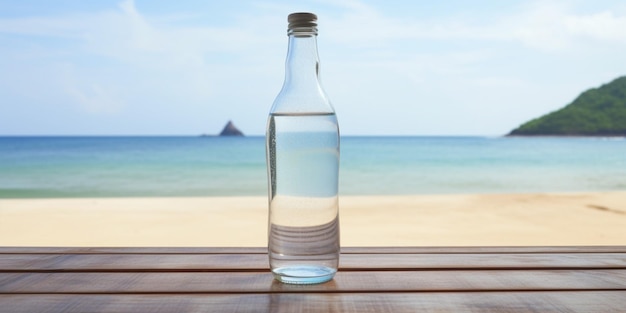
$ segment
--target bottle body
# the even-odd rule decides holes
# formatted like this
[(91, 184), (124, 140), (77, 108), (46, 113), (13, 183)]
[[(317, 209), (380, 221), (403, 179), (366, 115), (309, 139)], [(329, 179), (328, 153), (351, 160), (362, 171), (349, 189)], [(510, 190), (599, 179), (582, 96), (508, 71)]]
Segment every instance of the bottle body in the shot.
[(284, 282), (305, 284), (323, 282), (331, 279), (337, 270), (339, 254), (339, 233), (338, 200), (339, 141), (337, 121), (334, 114), (298, 115), (270, 115), (268, 123), (268, 154), (270, 170), (269, 235), (269, 256), (271, 269), (277, 279)]
[(308, 24), (299, 28), (295, 36), (290, 23), (289, 46), (287, 59), (285, 84), (274, 102), (267, 122), (266, 141), (266, 153), (268, 172), (269, 212), (268, 239), (268, 250), (270, 266), (275, 278), (281, 282), (297, 284), (309, 284), (325, 282), (333, 278), (338, 268), (339, 252), (338, 178), (340, 143), (339, 130), (335, 112), (322, 89), (318, 79), (319, 65), (317, 54), (316, 38), (317, 30)]

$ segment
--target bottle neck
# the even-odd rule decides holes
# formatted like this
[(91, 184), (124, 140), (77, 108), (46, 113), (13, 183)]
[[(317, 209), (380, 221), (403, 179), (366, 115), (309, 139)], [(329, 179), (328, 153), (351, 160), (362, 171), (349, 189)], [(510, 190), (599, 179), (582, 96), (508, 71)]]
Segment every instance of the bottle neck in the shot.
[(286, 69), (285, 80), (282, 88), (275, 100), (271, 110), (271, 114), (316, 113), (334, 113), (334, 110), (321, 85), (319, 78), (319, 61), (317, 49), (317, 30), (315, 26), (306, 25), (301, 27), (290, 28), (288, 33), (289, 37), (289, 42), (286, 63)]
[(290, 85), (291, 88), (309, 88), (318, 86), (319, 82), (319, 60), (317, 48), (317, 30), (314, 28), (305, 28), (309, 31), (302, 31), (302, 29), (289, 30), (289, 37), (288, 52), (286, 62), (286, 68), (285, 85)]

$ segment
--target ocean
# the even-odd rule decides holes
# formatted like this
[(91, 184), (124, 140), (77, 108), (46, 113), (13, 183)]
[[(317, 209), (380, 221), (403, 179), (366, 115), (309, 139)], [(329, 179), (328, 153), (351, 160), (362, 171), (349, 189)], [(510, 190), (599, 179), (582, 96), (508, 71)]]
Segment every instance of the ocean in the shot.
[[(340, 174), (339, 190), (341, 195), (378, 195), (567, 192), (626, 190), (626, 140), (620, 138), (486, 137), (360, 137), (342, 136), (341, 141)], [(264, 137), (121, 137), (0, 137), (0, 198), (93, 197), (167, 197), (190, 196), (267, 196), (267, 179)]]

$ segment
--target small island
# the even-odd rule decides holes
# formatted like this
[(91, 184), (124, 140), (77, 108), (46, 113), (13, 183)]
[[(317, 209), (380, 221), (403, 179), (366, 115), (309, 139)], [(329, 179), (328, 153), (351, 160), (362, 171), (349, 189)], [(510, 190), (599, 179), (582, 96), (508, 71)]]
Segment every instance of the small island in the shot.
[(626, 75), (600, 87), (588, 90), (579, 95), (574, 101), (563, 108), (527, 122), (510, 132), (507, 136), (626, 136)]
[(232, 121), (228, 121), (228, 122), (220, 133), (219, 136), (244, 136), (243, 132), (242, 132), (236, 127)]
[(236, 127), (232, 121), (228, 121), (228, 122), (224, 127), (220, 133), (215, 135), (213, 134), (205, 134), (205, 133), (198, 135), (201, 137), (228, 137), (230, 136), (241, 137), (245, 136), (242, 131), (241, 131)]

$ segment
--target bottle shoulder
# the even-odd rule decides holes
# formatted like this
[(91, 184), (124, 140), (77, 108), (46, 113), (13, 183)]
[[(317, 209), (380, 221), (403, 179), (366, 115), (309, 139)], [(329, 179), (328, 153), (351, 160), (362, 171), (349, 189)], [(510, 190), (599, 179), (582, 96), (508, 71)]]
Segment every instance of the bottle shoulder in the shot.
[(299, 92), (296, 90), (291, 90), (283, 88), (274, 101), (270, 113), (277, 114), (303, 113), (314, 114), (334, 114), (335, 112), (333, 106), (327, 96), (321, 89), (314, 92)]

